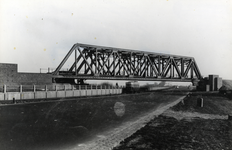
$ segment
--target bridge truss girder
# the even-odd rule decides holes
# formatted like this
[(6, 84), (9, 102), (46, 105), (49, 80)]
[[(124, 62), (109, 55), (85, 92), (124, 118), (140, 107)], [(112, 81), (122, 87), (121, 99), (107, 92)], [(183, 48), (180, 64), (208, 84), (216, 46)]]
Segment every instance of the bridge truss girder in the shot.
[[(124, 49), (107, 47), (90, 45), (76, 43), (71, 49), (60, 64), (53, 73), (54, 78), (62, 78), (85, 79), (96, 79), (105, 80), (103, 79), (111, 80), (143, 80), (166, 81), (170, 81), (191, 82), (196, 79), (201, 80), (201, 75), (195, 60), (193, 57), (180, 56), (139, 51)], [(69, 58), (74, 51), (75, 57), (73, 63), (68, 71), (61, 71), (61, 69), (65, 63)]]

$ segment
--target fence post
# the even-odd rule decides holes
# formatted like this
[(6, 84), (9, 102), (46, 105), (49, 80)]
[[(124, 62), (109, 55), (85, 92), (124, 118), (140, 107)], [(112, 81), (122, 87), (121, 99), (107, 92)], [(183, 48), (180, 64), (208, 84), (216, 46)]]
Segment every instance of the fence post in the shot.
[(56, 97), (57, 99), (57, 85), (55, 85)]
[(7, 89), (6, 90), (6, 85), (3, 85), (4, 93), (6, 93)]
[(85, 85), (86, 97), (87, 95), (87, 85)]
[(198, 97), (197, 102), (198, 107), (203, 107), (203, 98), (199, 98)]
[(91, 93), (91, 97), (93, 95), (92, 92), (93, 92), (92, 89), (92, 84), (90, 87)]
[(36, 85), (33, 85), (33, 92), (36, 92)]
[(108, 90), (106, 85), (102, 88), (105, 90), (105, 94), (103, 95), (107, 95), (107, 92), (109, 92), (109, 88)]
[(102, 96), (102, 85), (100, 85), (101, 94)]
[(109, 86), (109, 95), (111, 95), (113, 86)]
[(20, 85), (20, 93), (22, 93), (22, 85)]
[(95, 94), (97, 97), (98, 93), (97, 86), (98, 86), (96, 83), (94, 90), (95, 88)]
[(36, 96), (34, 95), (36, 95), (35, 91), (36, 93), (36, 85), (33, 85), (34, 98), (35, 100)]
[(81, 96), (83, 95), (80, 93), (82, 93), (81, 89), (81, 85), (78, 86), (79, 94)]
[(74, 98), (74, 85), (72, 85), (72, 95)]
[(22, 85), (20, 85), (20, 99), (22, 99), (23, 95), (22, 96), (23, 92), (22, 94), (23, 88), (22, 90)]
[(6, 91), (7, 91), (6, 86), (7, 85), (3, 85), (4, 98), (4, 100), (7, 100), (7, 96)]
[(47, 100), (47, 85), (45, 85), (45, 97)]
[(64, 89), (65, 95), (64, 95), (66, 98), (66, 87), (64, 83)]

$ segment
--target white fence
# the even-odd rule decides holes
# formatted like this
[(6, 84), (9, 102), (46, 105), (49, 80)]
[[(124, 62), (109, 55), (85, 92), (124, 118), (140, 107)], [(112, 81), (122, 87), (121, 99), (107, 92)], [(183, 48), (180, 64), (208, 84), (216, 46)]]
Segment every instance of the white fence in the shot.
[(46, 88), (42, 89), (45, 91), (39, 91), (36, 90), (36, 86), (33, 86), (33, 90), (31, 91), (24, 91), (22, 85), (19, 86), (19, 92), (7, 92), (7, 87), (5, 84), (2, 91), (2, 93), (0, 93), (0, 100), (13, 100), (13, 99), (17, 100), (36, 99), (41, 99), (58, 98), (73, 97), (92, 96), (102, 95), (121, 94), (122, 92), (122, 88), (115, 87), (111, 86), (106, 87), (104, 86), (82, 86), (84, 87), (78, 86), (78, 88), (73, 86), (70, 88), (66, 88), (65, 85), (63, 89), (56, 88), (58, 87), (56, 85), (54, 90), (49, 90), (48, 91), (47, 86), (43, 86)]

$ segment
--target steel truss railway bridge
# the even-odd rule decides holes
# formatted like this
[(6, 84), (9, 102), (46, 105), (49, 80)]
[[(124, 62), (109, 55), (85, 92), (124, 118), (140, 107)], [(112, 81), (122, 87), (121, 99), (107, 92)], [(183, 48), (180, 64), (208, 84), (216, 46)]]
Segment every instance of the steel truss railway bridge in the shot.
[[(74, 79), (77, 79), (81, 84), (85, 80), (91, 79), (94, 80), (126, 80), (149, 81), (166, 81), (189, 82), (198, 82), (202, 78), (200, 71), (194, 58), (192, 57), (181, 56), (149, 52), (118, 48), (99, 46), (76, 43), (73, 46), (53, 73), (54, 82), (74, 82)], [(72, 64), (68, 70), (62, 70), (62, 68), (67, 61), (71, 62)], [(74, 59), (69, 57), (74, 55)]]

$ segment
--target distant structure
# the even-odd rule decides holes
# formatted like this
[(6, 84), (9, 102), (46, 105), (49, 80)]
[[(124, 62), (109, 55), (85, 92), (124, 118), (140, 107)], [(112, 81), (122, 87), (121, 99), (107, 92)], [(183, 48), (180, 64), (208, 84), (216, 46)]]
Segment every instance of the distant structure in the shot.
[(200, 81), (198, 86), (197, 87), (198, 90), (205, 91), (218, 91), (222, 86), (222, 78), (218, 76), (220, 75), (208, 75), (210, 76), (206, 77)]

